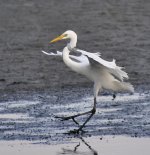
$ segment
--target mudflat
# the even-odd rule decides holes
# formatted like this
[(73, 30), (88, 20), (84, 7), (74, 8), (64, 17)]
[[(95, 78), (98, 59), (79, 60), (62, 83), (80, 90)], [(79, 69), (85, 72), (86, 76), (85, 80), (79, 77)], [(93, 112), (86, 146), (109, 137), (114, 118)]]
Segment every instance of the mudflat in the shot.
[[(149, 147), (150, 127), (150, 64), (150, 54), (149, 50), (150, 46), (150, 1), (128, 0), (112, 1), (106, 0), (102, 1), (96, 0), (68, 0), (63, 0), (59, 1), (53, 0), (46, 0), (42, 1), (38, 0), (26, 0), (6, 1), (2, 0), (0, 3), (0, 141), (0, 153), (7, 155), (28, 154), (51, 154), (55, 155), (64, 154), (76, 154), (80, 155), (85, 154), (94, 155), (101, 154), (106, 155), (121, 154), (142, 155), (140, 154), (148, 155), (150, 151)], [(106, 91), (102, 92), (98, 99), (97, 112), (84, 129), (83, 133), (79, 135), (70, 134), (70, 131), (79, 128), (72, 120), (64, 121), (55, 118), (55, 116), (66, 116), (90, 110), (93, 104), (93, 98), (92, 83), (84, 77), (73, 72), (65, 66), (61, 58), (44, 55), (41, 50), (50, 51), (62, 50), (66, 44), (66, 40), (52, 45), (48, 44), (50, 40), (69, 29), (74, 30), (78, 35), (78, 42), (77, 47), (90, 52), (100, 52), (103, 58), (110, 61), (116, 58), (116, 63), (120, 66), (124, 67), (129, 74), (129, 80), (135, 87), (135, 94), (117, 94), (116, 100), (112, 101), (112, 93)], [(85, 121), (86, 115), (76, 120), (81, 124)]]

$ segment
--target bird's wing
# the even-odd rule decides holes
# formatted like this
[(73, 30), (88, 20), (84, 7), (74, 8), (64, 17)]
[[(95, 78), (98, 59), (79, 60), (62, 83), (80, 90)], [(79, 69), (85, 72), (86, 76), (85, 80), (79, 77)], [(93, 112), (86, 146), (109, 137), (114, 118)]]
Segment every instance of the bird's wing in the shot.
[(78, 62), (82, 64), (89, 64), (89, 62), (87, 56), (83, 55), (79, 56), (69, 55), (69, 56), (73, 61)]
[(100, 54), (98, 53), (93, 53), (87, 52), (83, 50), (77, 49), (75, 49), (76, 51), (82, 53), (82, 54), (87, 56), (89, 60), (90, 63), (95, 65), (99, 65), (105, 67), (108, 71), (110, 73), (115, 76), (115, 77), (121, 81), (123, 81), (124, 78), (128, 78), (128, 76), (126, 72), (122, 70), (122, 67), (117, 66), (114, 59), (113, 60), (112, 62), (107, 61), (101, 58), (100, 59)]
[(114, 60), (111, 62), (105, 60), (101, 58), (100, 57), (100, 53), (93, 53), (87, 52), (83, 50), (77, 49), (75, 49), (76, 51), (82, 53), (84, 55), (85, 55), (90, 58), (102, 65), (109, 68), (115, 68), (116, 66), (115, 60)]
[[(87, 57), (84, 55), (77, 56), (73, 55), (69, 55), (70, 59), (73, 61), (81, 63), (87, 63), (88, 61)], [(58, 56), (62, 57), (62, 52), (58, 51), (54, 52), (56, 53), (52, 52), (49, 53), (42, 50), (42, 54), (43, 53), (50, 56)]]
[(128, 79), (129, 78), (127, 73), (121, 69), (123, 69), (123, 67), (116, 66), (116, 68), (114, 69), (107, 68), (109, 72), (113, 75), (118, 79), (121, 81), (123, 81), (124, 78)]
[(58, 51), (55, 52), (57, 53), (51, 52), (49, 53), (42, 50), (42, 54), (43, 53), (47, 55), (58, 56), (62, 56), (62, 52)]

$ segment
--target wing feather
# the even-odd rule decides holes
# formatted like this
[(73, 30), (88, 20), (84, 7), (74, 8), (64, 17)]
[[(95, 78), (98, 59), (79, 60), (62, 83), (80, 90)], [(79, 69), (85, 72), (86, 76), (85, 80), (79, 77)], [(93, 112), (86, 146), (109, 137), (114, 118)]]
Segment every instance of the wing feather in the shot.
[(83, 53), (82, 54), (87, 56), (91, 58), (99, 63), (104, 66), (110, 68), (115, 68), (116, 67), (115, 60), (114, 60), (111, 62), (105, 60), (99, 57), (101, 56), (97, 53), (92, 53), (84, 51), (84, 50), (77, 49), (76, 48), (77, 52)]
[(41, 52), (47, 55), (58, 56), (62, 56), (62, 52), (58, 51), (55, 52), (57, 53), (51, 52), (49, 53), (42, 50)]
[[(81, 53), (81, 56), (79, 56), (69, 55), (69, 57), (73, 59), (77, 62), (83, 63), (87, 64), (89, 59), (89, 63), (99, 66), (97, 65), (105, 67), (106, 70), (117, 78), (121, 81), (123, 81), (124, 78), (127, 78), (128, 80), (128, 74), (124, 71), (122, 70), (123, 68), (116, 65), (115, 60), (114, 60), (111, 62), (105, 60), (101, 58), (100, 57), (100, 53), (93, 53), (87, 52), (83, 50), (77, 49), (69, 49), (69, 50)], [(55, 52), (57, 53), (52, 52), (48, 53), (49, 52), (41, 51), (45, 54), (48, 55), (57, 56), (61, 56), (62, 58), (62, 52), (58, 51)]]
[[(83, 64), (87, 64), (88, 62), (88, 60), (86, 56), (82, 54), (79, 56), (69, 55), (69, 56), (72, 60), (73, 61), (78, 62)], [(52, 52), (48, 53), (48, 52), (42, 50), (41, 52), (47, 55), (52, 56), (61, 56), (62, 58), (62, 52), (58, 51), (55, 52), (57, 53)]]
[(94, 63), (95, 60), (96, 64), (98, 64), (104, 66), (108, 71), (110, 73), (120, 80), (121, 81), (123, 81), (124, 78), (127, 78), (128, 80), (128, 74), (124, 71), (122, 70), (123, 68), (116, 65), (114, 58), (112, 62), (110, 62), (105, 60), (99, 57), (101, 56), (96, 53), (92, 53), (84, 51), (84, 50), (77, 49), (76, 48), (77, 52), (81, 52), (82, 54), (87, 56), (88, 57), (90, 62), (93, 63)]

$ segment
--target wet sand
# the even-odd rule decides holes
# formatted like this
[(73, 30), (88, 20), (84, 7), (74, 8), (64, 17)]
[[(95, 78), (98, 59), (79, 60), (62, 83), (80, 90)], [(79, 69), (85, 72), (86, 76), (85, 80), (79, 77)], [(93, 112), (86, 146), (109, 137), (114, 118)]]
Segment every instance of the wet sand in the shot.
[(150, 150), (149, 146), (150, 142), (150, 138), (134, 138), (122, 136), (106, 136), (102, 137), (96, 137), (72, 139), (71, 143), (66, 144), (50, 145), (36, 144), (36, 142), (22, 141), (0, 141), (0, 150), (1, 154), (10, 155), (28, 155), (32, 154), (41, 155), (41, 154), (48, 155), (62, 155), (60, 154), (69, 155), (101, 155), (99, 154), (108, 155), (139, 155), (143, 154), (145, 155), (149, 155)]

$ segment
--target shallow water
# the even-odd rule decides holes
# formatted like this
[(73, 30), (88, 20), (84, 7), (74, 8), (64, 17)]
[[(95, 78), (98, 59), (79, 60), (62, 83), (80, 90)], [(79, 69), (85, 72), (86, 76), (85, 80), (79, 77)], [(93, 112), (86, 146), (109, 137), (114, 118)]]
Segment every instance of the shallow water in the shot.
[[(90, 89), (81, 88), (79, 89), (72, 89), (72, 91), (69, 89), (65, 89), (61, 92), (34, 92), (30, 93), (26, 92), (21, 92), (18, 94), (5, 94), (1, 95), (0, 110), (0, 140), (28, 140), (37, 141), (48, 144), (52, 144), (63, 143), (67, 141), (75, 135), (70, 135), (68, 131), (76, 129), (79, 127), (72, 120), (62, 121), (53, 116), (66, 116), (88, 111), (92, 108), (93, 104), (93, 97), (91, 94)], [(112, 95), (108, 93), (103, 94), (98, 97), (98, 101), (96, 114), (93, 116), (84, 129), (85, 133), (82, 133), (84, 137), (90, 136), (113, 135), (125, 135), (135, 137), (150, 137), (150, 95), (149, 91), (138, 91), (134, 95), (126, 94), (117, 94), (115, 101), (112, 101)], [(76, 119), (79, 124), (83, 123), (88, 116), (82, 116)]]
[[(30, 2), (24, 0), (14, 2), (0, 1), (0, 42), (0, 92), (0, 154), (10, 155), (25, 154), (68, 154), (87, 154), (120, 155), (128, 154), (135, 155), (142, 154), (146, 155), (150, 152), (149, 148), (150, 126), (150, 91), (143, 91), (140, 86), (134, 95), (123, 94), (118, 94), (116, 100), (112, 102), (112, 96), (108, 93), (104, 94), (98, 98), (97, 111), (93, 118), (90, 120), (84, 129), (86, 132), (82, 134), (82, 138), (77, 135), (68, 134), (69, 131), (79, 127), (70, 120), (63, 122), (55, 118), (54, 115), (70, 115), (90, 110), (93, 104), (92, 90), (88, 88), (78, 88), (73, 89), (72, 87), (84, 86), (86, 87), (90, 85), (89, 81), (83, 77), (72, 72), (64, 65), (61, 59), (54, 57), (48, 57), (42, 54), (41, 50), (51, 51), (53, 49), (62, 50), (66, 43), (62, 42), (57, 44), (48, 46), (49, 40), (62, 33), (67, 29), (71, 29), (77, 32), (79, 40), (77, 47), (90, 52), (101, 52), (104, 59), (109, 60), (116, 59), (116, 63), (121, 66), (125, 66), (130, 76), (130, 82), (135, 85), (140, 85), (149, 89), (150, 77), (150, 64), (149, 44), (150, 36), (150, 8), (150, 1), (141, 1), (137, 0), (131, 1), (124, 0), (118, 1), (103, 1), (95, 0), (79, 1), (71, 0), (66, 3), (66, 1), (46, 0), (47, 1), (31, 0)], [(87, 116), (76, 119), (82, 125)], [(38, 89), (44, 91), (34, 92), (27, 92), (22, 90), (32, 90)], [(56, 89), (53, 91), (45, 90), (45, 88)], [(18, 93), (8, 93), (11, 91), (18, 90)], [(67, 87), (70, 89), (62, 89)]]
[(102, 155), (100, 154), (107, 155), (139, 155), (143, 154), (145, 155), (149, 155), (150, 150), (149, 146), (150, 142), (150, 138), (134, 138), (123, 136), (105, 136), (101, 137), (97, 136), (96, 137), (92, 137), (84, 138), (81, 137), (77, 138), (73, 138), (69, 143), (53, 145), (45, 145), (34, 142), (24, 141), (0, 141), (0, 151), (2, 154), (9, 155), (28, 155), (32, 154), (41, 155), (41, 154), (48, 155), (63, 155), (61, 154), (68, 155)]
[[(128, 94), (117, 94), (116, 100), (112, 101), (112, 95), (107, 92), (104, 93), (99, 96), (97, 102), (97, 109), (96, 113), (87, 124), (83, 131), (80, 135), (70, 134), (70, 130), (78, 129), (78, 126), (72, 120), (64, 121), (55, 118), (54, 116), (67, 116), (90, 110), (93, 105), (93, 101), (92, 90), (89, 88), (75, 88), (73, 89), (63, 89), (61, 92), (57, 91), (51, 91), (29, 92), (24, 91), (17, 93), (5, 93), (0, 95), (0, 140), (0, 153), (7, 155), (15, 155), (36, 154), (38, 155), (45, 154), (59, 155), (64, 154), (69, 155), (73, 154), (82, 155), (94, 155), (98, 154), (109, 155), (124, 155), (128, 154), (135, 155), (142, 155), (140, 154), (148, 155), (150, 151), (149, 147), (150, 141), (150, 92), (147, 90), (138, 89), (136, 93), (132, 95)], [(83, 116), (76, 119), (81, 125), (88, 116)]]

